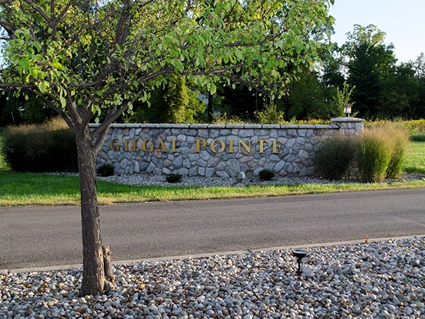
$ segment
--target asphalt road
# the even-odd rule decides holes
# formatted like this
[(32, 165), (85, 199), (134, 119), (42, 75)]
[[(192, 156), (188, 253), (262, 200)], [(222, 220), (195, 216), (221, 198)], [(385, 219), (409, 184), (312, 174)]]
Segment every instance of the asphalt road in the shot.
[[(113, 261), (217, 252), (354, 240), (362, 240), (367, 233), (370, 238), (378, 238), (425, 234), (425, 189), (339, 193), (320, 195), (308, 195), (226, 200), (164, 202), (123, 204), (100, 207), (103, 244), (111, 247)], [(75, 206), (45, 207), (0, 207), (0, 269), (10, 269), (73, 264), (81, 264), (82, 258), (80, 208)]]

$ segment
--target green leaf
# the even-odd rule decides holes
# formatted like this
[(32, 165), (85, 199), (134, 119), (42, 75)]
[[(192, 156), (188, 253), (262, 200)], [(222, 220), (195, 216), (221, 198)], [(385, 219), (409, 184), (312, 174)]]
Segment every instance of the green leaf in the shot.
[(63, 67), (63, 65), (61, 63), (57, 62), (53, 62), (52, 65), (53, 68), (58, 69), (62, 69)]
[(40, 92), (44, 94), (44, 93), (48, 92), (48, 91), (50, 87), (49, 83), (46, 81), (42, 81), (44, 82), (40, 82), (38, 86), (40, 91)]
[(65, 97), (61, 96), (59, 97), (60, 99), (60, 103), (62, 108), (66, 108), (66, 101)]
[(216, 92), (217, 89), (215, 84), (213, 83), (211, 83), (210, 86), (210, 90), (211, 94), (217, 93)]
[(180, 73), (182, 73), (184, 71), (184, 67), (183, 63), (179, 60), (175, 60), (175, 66)]

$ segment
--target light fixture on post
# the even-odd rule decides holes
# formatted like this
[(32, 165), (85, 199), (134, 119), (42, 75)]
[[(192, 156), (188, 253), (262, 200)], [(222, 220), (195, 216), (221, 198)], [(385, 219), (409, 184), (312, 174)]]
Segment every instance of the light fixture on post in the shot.
[(300, 277), (301, 273), (301, 262), (302, 258), (303, 258), (307, 255), (307, 251), (300, 249), (296, 249), (298, 250), (294, 250), (292, 254), (294, 256), (297, 258), (298, 265), (298, 269), (297, 273)]
[(347, 117), (349, 117), (352, 112), (352, 105), (350, 104), (345, 104), (344, 107), (344, 112)]

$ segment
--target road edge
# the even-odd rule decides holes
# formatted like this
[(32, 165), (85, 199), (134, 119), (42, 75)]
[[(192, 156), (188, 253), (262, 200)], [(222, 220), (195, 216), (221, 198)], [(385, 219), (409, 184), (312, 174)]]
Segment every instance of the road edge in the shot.
[[(332, 242), (318, 243), (272, 247), (261, 248), (244, 250), (228, 251), (209, 253), (190, 254), (186, 255), (166, 256), (161, 257), (126, 260), (112, 261), (113, 265), (130, 264), (144, 261), (157, 262), (167, 260), (179, 260), (191, 258), (204, 258), (214, 256), (224, 256), (242, 254), (261, 251), (280, 250), (289, 250), (302, 248), (306, 249), (310, 248), (323, 247), (347, 245), (353, 245), (365, 243), (365, 239), (361, 240), (356, 240)], [(0, 274), (15, 273), (25, 273), (40, 272), (57, 271), (74, 269), (78, 269), (82, 267), (82, 264), (76, 264), (72, 265), (62, 265), (41, 267), (12, 269), (0, 269)], [(425, 234), (421, 234), (419, 235), (399, 236), (395, 237), (373, 238), (368, 239), (370, 243), (377, 242), (382, 242), (392, 240), (400, 240), (418, 238), (424, 238)]]

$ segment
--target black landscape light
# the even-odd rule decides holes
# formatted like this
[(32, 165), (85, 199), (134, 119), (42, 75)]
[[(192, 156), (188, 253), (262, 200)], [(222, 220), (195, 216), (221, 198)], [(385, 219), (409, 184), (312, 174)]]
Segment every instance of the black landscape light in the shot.
[(297, 274), (300, 275), (301, 275), (301, 262), (302, 258), (303, 258), (307, 255), (307, 251), (300, 249), (296, 249), (298, 250), (294, 250), (292, 254), (297, 258), (298, 265), (298, 269)]

